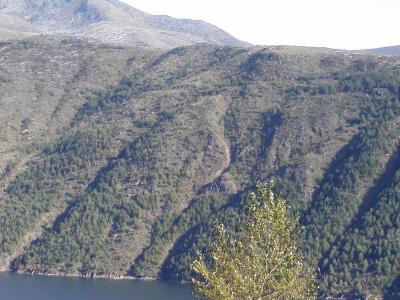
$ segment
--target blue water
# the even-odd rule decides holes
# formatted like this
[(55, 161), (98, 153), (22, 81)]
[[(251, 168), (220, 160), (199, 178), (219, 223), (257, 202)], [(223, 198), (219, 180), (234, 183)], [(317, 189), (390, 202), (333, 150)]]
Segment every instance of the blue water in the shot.
[(104, 279), (94, 279), (76, 278), (56, 277), (38, 276), (20, 275), (8, 273), (0, 273), (0, 300), (148, 300), (170, 300), (174, 299), (185, 300), (191, 300), (196, 299), (191, 295), (192, 289), (190, 285), (176, 285), (155, 281), (112, 280)]

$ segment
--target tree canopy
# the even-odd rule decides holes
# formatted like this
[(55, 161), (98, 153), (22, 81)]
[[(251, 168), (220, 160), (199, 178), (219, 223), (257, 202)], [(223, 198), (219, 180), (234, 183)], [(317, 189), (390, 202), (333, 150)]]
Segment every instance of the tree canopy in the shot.
[(199, 252), (191, 267), (194, 274), (193, 280), (196, 294), (212, 299), (224, 300), (235, 299), (316, 299), (316, 277), (313, 271), (305, 266), (296, 241), (299, 234), (299, 226), (298, 219), (292, 220), (289, 215), (290, 208), (283, 198), (275, 195), (270, 186), (265, 186), (259, 183), (255, 192), (250, 194), (248, 198), (246, 218), (238, 221), (238, 229), (230, 234), (220, 222), (215, 225), (215, 239), (214, 244), (207, 256)]

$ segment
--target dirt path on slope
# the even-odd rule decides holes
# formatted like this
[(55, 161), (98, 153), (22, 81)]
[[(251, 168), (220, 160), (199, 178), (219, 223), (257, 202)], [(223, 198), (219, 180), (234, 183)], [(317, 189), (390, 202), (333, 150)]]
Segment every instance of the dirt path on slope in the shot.
[(230, 147), (227, 141), (223, 136), (217, 135), (223, 147), (224, 155), (224, 160), (221, 167), (206, 179), (202, 186), (205, 186), (210, 184), (219, 178), (222, 174), (226, 172), (229, 167), (231, 163), (231, 152)]

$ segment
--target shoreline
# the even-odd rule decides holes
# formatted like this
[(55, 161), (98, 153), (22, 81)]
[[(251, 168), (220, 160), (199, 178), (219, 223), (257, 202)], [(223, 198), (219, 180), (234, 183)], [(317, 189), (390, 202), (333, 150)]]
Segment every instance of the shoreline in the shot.
[(47, 272), (29, 271), (25, 270), (21, 271), (1, 270), (0, 273), (6, 273), (19, 275), (34, 276), (60, 277), (71, 278), (78, 278), (93, 279), (116, 280), (121, 280), (144, 281), (157, 281), (161, 279), (154, 277), (138, 277), (118, 275), (108, 274), (101, 274), (97, 275), (96, 273), (92, 274), (84, 274), (62, 273), (53, 273)]

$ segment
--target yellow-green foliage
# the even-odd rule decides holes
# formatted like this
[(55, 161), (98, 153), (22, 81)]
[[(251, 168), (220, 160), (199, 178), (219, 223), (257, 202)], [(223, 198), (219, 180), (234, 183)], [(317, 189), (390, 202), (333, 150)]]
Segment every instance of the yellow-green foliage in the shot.
[(193, 281), (196, 293), (211, 299), (225, 300), (232, 299), (316, 299), (316, 277), (314, 273), (303, 265), (303, 258), (298, 249), (296, 241), (298, 234), (298, 220), (291, 220), (289, 216), (289, 207), (283, 198), (275, 196), (270, 187), (257, 184), (257, 192), (249, 194), (248, 219), (241, 221), (238, 231), (231, 235), (226, 232), (222, 224), (216, 224), (216, 240), (208, 256), (210, 260), (200, 253), (192, 265), (192, 269), (195, 274)]

